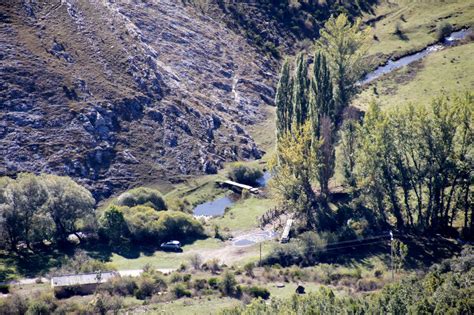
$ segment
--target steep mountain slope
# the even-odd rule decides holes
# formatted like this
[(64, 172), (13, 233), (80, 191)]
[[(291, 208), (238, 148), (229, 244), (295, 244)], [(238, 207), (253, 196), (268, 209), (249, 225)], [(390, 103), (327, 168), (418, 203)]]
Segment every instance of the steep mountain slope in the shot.
[(245, 40), (228, 29), (222, 23), (201, 15), (194, 8), (182, 6), (180, 1), (168, 0), (131, 1), (75, 0), (12, 0), (0, 2), (0, 175), (13, 175), (24, 171), (53, 173), (72, 176), (91, 189), (99, 199), (139, 182), (143, 183), (160, 180), (178, 181), (187, 174), (214, 173), (224, 161), (259, 158), (262, 154), (246, 131), (245, 127), (265, 119), (261, 107), (273, 101), (276, 65), (247, 44)]

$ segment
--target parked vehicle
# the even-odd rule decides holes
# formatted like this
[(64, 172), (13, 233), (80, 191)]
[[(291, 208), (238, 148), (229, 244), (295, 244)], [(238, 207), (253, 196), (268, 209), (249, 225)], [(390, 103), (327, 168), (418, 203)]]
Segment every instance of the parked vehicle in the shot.
[(172, 241), (165, 242), (161, 244), (160, 248), (165, 251), (169, 251), (182, 252), (181, 244), (180, 242), (176, 240), (172, 240)]

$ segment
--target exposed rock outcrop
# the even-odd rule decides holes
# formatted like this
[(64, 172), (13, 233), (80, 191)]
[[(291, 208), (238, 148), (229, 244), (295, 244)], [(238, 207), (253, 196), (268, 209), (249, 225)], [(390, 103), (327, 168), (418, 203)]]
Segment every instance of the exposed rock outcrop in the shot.
[(45, 172), (71, 176), (92, 190), (98, 199), (135, 184), (163, 180), (179, 181), (185, 175), (201, 173), (215, 173), (224, 161), (259, 158), (262, 153), (244, 128), (265, 118), (261, 107), (271, 103), (274, 95), (276, 65), (247, 44), (245, 40), (225, 27), (222, 23), (201, 15), (191, 7), (185, 7), (175, 0), (151, 0), (145, 1), (13, 0), (0, 3), (0, 170), (0, 175), (14, 175), (20, 172)]

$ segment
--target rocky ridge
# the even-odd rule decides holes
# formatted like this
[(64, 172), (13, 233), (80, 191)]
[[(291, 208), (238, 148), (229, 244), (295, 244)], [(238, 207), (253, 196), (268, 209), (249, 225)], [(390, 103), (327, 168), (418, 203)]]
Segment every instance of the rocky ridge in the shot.
[(71, 176), (92, 190), (98, 199), (134, 185), (162, 180), (175, 182), (193, 174), (216, 172), (224, 161), (261, 158), (262, 153), (245, 129), (249, 126), (265, 119), (262, 107), (271, 104), (274, 94), (276, 64), (250, 47), (244, 39), (227, 28), (224, 24), (203, 15), (191, 7), (184, 7), (179, 1), (167, 0), (132, 1), (94, 0), (87, 1), (73, 0), (44, 1), (38, 0), (14, 0), (0, 3), (0, 131), (0, 175), (14, 175), (20, 172), (44, 172)]

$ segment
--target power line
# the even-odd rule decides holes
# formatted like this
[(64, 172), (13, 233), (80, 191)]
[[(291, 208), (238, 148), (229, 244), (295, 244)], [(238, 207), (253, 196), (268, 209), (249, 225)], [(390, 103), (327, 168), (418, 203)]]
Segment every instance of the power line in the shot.
[(343, 249), (356, 247), (361, 246), (371, 245), (380, 243), (384, 243), (387, 241), (385, 240), (378, 240), (380, 241), (369, 242), (361, 244), (355, 244), (351, 245), (343, 246), (332, 248), (326, 248), (324, 247), (316, 248), (313, 250), (306, 251), (306, 253), (317, 253), (330, 251), (334, 251)]
[(365, 238), (360, 239), (356, 239), (344, 241), (330, 243), (326, 244), (326, 246), (335, 245), (344, 244), (354, 242), (359, 242), (367, 240), (371, 240), (386, 237), (390, 236), (385, 234), (381, 234), (379, 235), (373, 236)]

